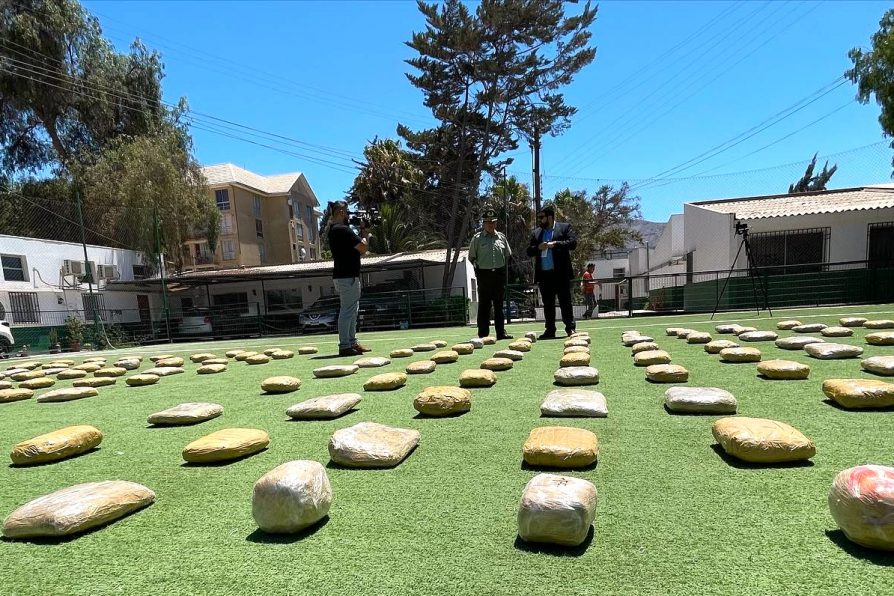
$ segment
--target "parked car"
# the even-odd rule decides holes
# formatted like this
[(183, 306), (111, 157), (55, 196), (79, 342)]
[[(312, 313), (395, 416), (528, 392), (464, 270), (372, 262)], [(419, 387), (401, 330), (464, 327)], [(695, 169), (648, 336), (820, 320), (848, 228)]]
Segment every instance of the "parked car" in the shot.
[[(360, 302), (358, 320), (358, 327), (363, 330), (376, 329), (394, 329), (399, 328), (400, 320), (405, 317), (403, 307), (399, 304), (394, 304), (393, 300), (388, 302), (371, 298), (361, 297)], [(302, 333), (329, 332), (336, 332), (338, 316), (340, 307), (338, 296), (329, 296), (319, 299), (310, 306), (299, 313), (299, 326)]]
[(14, 345), (14, 341), (10, 325), (6, 318), (5, 308), (0, 303), (0, 357), (5, 357), (11, 350)]
[(11, 331), (10, 324), (7, 320), (0, 315), (0, 355), (4, 355), (9, 353), (14, 345), (14, 339)]
[(504, 304), (504, 315), (508, 315), (508, 317), (514, 320), (532, 318), (536, 317), (535, 316), (534, 306), (527, 304), (520, 304), (513, 300), (510, 301), (508, 310)]
[(213, 336), (213, 327), (211, 314), (209, 310), (205, 309), (193, 309), (184, 313), (179, 325), (179, 332), (181, 335), (204, 336)]
[(334, 332), (337, 328), (337, 321), (339, 310), (339, 306), (338, 297), (327, 297), (319, 299), (310, 306), (306, 308), (299, 313), (299, 326), (302, 333), (324, 332)]

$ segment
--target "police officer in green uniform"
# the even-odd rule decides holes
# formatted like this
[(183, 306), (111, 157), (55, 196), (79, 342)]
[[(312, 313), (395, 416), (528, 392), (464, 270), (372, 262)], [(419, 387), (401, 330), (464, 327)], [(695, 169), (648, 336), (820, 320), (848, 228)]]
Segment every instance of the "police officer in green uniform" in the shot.
[(492, 306), (494, 311), (494, 323), (497, 339), (512, 339), (513, 337), (505, 332), (504, 323), (503, 302), (508, 263), (511, 256), (511, 248), (504, 234), (496, 230), (497, 215), (494, 209), (488, 207), (483, 214), (483, 230), (475, 234), (471, 240), (468, 258), (475, 270), (478, 285), (479, 301), (477, 320), (479, 337), (488, 336)]

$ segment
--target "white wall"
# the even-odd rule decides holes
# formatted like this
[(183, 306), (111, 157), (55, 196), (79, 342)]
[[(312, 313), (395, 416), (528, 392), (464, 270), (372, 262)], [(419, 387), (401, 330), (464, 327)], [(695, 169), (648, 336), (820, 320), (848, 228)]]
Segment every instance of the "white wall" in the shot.
[[(84, 250), (81, 244), (12, 236), (0, 235), (0, 254), (8, 255), (23, 256), (25, 260), (27, 281), (23, 282), (5, 280), (0, 273), (0, 289), (11, 291), (32, 291), (41, 287), (59, 288), (64, 285), (71, 287), (75, 282), (70, 276), (63, 281), (61, 272), (64, 260), (84, 261)], [(97, 265), (113, 265), (117, 267), (119, 281), (133, 281), (133, 265), (144, 264), (142, 254), (135, 251), (101, 246), (87, 245), (87, 257)], [(104, 282), (100, 282), (100, 287), (104, 286)]]
[[(0, 300), (11, 322), (16, 326), (53, 325), (60, 324), (70, 313), (84, 310), (83, 296), (88, 292), (88, 286), (79, 282), (72, 276), (62, 276), (63, 261), (67, 260), (84, 262), (84, 249), (82, 244), (4, 235), (0, 235), (0, 254), (23, 257), (26, 281), (7, 281), (0, 270)], [(116, 265), (119, 281), (133, 281), (133, 266), (144, 264), (143, 255), (135, 251), (87, 244), (87, 257), (97, 265)], [(136, 293), (110, 290), (105, 280), (98, 280), (93, 286), (93, 291), (102, 294), (106, 309), (121, 310), (126, 319), (138, 320)], [(32, 293), (36, 295), (41, 321), (35, 322), (16, 321), (9, 313), (11, 307), (10, 292)], [(132, 309), (134, 313), (123, 313)]]
[(623, 268), (627, 275), (631, 269), (628, 256), (611, 259), (594, 258), (587, 261), (595, 263), (595, 270), (594, 272), (597, 279), (604, 279), (613, 277), (613, 270), (616, 268)]
[(719, 213), (691, 204), (684, 204), (684, 253), (693, 252), (693, 272), (728, 269), (739, 242), (734, 243), (733, 223), (734, 219), (732, 214)]
[[(866, 260), (867, 254), (868, 224), (873, 223), (894, 222), (894, 208), (854, 211), (841, 213), (806, 215), (744, 220), (749, 226), (749, 233), (770, 232), (814, 228), (830, 227), (829, 248), (829, 262), (854, 261)], [(745, 267), (744, 255), (739, 260), (740, 266)]]

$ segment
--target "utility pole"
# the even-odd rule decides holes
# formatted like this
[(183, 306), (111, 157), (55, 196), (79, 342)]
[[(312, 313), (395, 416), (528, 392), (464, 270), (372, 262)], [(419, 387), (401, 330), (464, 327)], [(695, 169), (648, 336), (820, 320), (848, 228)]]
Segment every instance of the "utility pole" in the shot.
[(647, 294), (650, 290), (650, 254), (650, 250), (649, 241), (645, 241), (645, 248), (646, 270), (645, 287)]
[(153, 214), (154, 218), (154, 227), (156, 250), (158, 257), (159, 271), (163, 297), (163, 310), (165, 318), (167, 341), (172, 344), (171, 328), (170, 325), (170, 315), (165, 276), (164, 258), (161, 249), (161, 245), (160, 226), (157, 206), (155, 206)]
[[(88, 285), (89, 300), (87, 302), (90, 306), (93, 312), (93, 330), (94, 342), (98, 344), (99, 332), (98, 309), (97, 302), (93, 292), (93, 278), (94, 272), (90, 270), (86, 241), (86, 237), (83, 214), (82, 204), (80, 192), (76, 190), (76, 196), (84, 256), (84, 268)], [(87, 314), (85, 311), (85, 319)]]
[[(506, 165), (503, 166), (502, 179), (503, 179), (502, 190), (504, 206), (504, 226), (507, 244), (509, 243), (509, 221), (510, 223), (509, 209)], [(511, 323), (510, 298), (509, 283), (509, 268), (510, 264), (508, 260), (505, 264), (506, 272), (504, 283), (504, 288), (505, 318), (507, 323)]]
[(540, 168), (540, 134), (539, 127), (535, 127), (531, 146), (533, 153), (533, 176), (535, 217), (541, 206), (541, 191)]

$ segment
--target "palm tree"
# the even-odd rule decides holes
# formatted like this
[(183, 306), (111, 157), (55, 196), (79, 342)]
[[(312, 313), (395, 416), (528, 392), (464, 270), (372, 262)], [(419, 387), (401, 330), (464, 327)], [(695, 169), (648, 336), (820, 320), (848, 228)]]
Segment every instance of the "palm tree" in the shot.
[(402, 252), (425, 250), (444, 247), (445, 243), (442, 237), (426, 237), (424, 233), (413, 227), (406, 209), (399, 204), (391, 203), (383, 203), (379, 211), (381, 222), (370, 229), (369, 244), (370, 253), (379, 254), (392, 254)]

